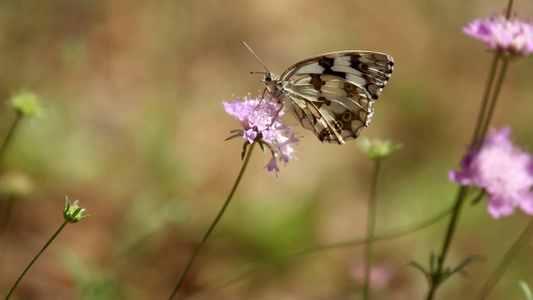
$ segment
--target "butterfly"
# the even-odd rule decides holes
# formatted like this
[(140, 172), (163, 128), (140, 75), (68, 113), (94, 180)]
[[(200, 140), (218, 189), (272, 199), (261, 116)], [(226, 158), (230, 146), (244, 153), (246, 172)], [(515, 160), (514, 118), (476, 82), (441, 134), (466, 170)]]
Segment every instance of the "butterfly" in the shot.
[(373, 105), (391, 76), (394, 66), (393, 58), (389, 55), (380, 52), (351, 50), (332, 52), (309, 58), (296, 63), (279, 76), (271, 73), (245, 42), (246, 47), (253, 53), (266, 70), (263, 80), (266, 85), (266, 89), (274, 99), (284, 104), (295, 116), (304, 128), (312, 130), (321, 142), (344, 144), (346, 140), (354, 139), (358, 137), (362, 129), (369, 125), (373, 114)]

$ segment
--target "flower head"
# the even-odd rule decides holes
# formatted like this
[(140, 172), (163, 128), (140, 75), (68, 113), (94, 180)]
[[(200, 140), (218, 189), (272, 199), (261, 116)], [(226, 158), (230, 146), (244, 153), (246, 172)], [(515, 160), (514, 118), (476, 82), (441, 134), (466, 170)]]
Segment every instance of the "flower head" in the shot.
[(42, 109), (39, 101), (37, 95), (27, 91), (23, 91), (11, 97), (10, 101), (10, 105), (23, 116), (38, 116), (42, 115)]
[(236, 118), (240, 123), (243, 129), (236, 132), (238, 132), (234, 137), (241, 136), (250, 144), (257, 142), (263, 146), (265, 145), (271, 149), (272, 158), (266, 167), (270, 173), (272, 171), (279, 171), (278, 161), (282, 161), (287, 164), (293, 156), (294, 150), (291, 146), (299, 141), (291, 131), (291, 126), (281, 122), (284, 113), (281, 109), (281, 104), (274, 100), (263, 98), (258, 95), (255, 99), (249, 94), (240, 101), (234, 99), (231, 103), (223, 102), (226, 112)]
[(474, 38), (484, 41), (495, 51), (521, 56), (529, 54), (533, 52), (533, 23), (523, 21), (514, 16), (509, 19), (500, 14), (493, 14), (492, 18), (484, 20), (476, 19), (463, 28), (464, 33)]
[(449, 174), (450, 180), (457, 182), (462, 185), (468, 185), (472, 184), (484, 190), (489, 197), (488, 204), (488, 211), (495, 218), (512, 214), (517, 207), (521, 208), (526, 214), (533, 214), (533, 194), (530, 190), (533, 185), (533, 159), (531, 155), (514, 146), (510, 140), (511, 131), (509, 127), (504, 127), (500, 131), (492, 130), (489, 136), (486, 137), (479, 150), (470, 149), (468, 154), (463, 158), (461, 171), (451, 171)]
[(85, 208), (82, 208), (78, 206), (78, 200), (75, 201), (71, 204), (66, 196), (63, 214), (64, 218), (65, 221), (69, 223), (76, 223), (86, 218), (90, 217), (90, 215), (86, 215), (82, 216), (82, 214), (85, 210)]
[(373, 159), (382, 159), (387, 157), (391, 155), (395, 151), (401, 148), (403, 146), (400, 144), (396, 144), (389, 140), (378, 140), (380, 139), (370, 140), (365, 138), (360, 142), (358, 144), (359, 148), (368, 156)]

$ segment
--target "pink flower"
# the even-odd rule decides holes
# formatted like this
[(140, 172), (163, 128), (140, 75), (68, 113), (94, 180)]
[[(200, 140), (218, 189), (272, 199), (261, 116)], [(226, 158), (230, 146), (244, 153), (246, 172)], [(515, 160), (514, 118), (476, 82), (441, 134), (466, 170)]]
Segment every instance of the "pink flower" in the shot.
[(489, 136), (487, 136), (479, 150), (470, 149), (468, 154), (464, 157), (461, 165), (462, 171), (450, 171), (449, 176), (450, 180), (454, 181), (462, 185), (468, 185), (472, 184), (482, 189), (489, 196), (488, 205), (488, 212), (495, 218), (512, 214), (517, 206), (527, 214), (533, 214), (533, 194), (530, 190), (533, 185), (533, 159), (531, 155), (514, 146), (510, 140), (511, 129), (507, 126), (498, 131), (492, 130)]
[(484, 20), (476, 19), (463, 28), (464, 33), (472, 37), (483, 41), (489, 45), (493, 50), (520, 56), (526, 55), (533, 52), (533, 24), (530, 22), (526, 22), (519, 19), (515, 16), (507, 20), (504, 15), (494, 14), (490, 19)]
[(281, 121), (284, 114), (281, 110), (281, 104), (275, 101), (268, 99), (263, 99), (259, 96), (253, 99), (249, 93), (240, 101), (235, 100), (231, 103), (223, 102), (226, 112), (236, 118), (244, 129), (238, 131), (242, 133), (242, 137), (247, 140), (250, 144), (257, 142), (270, 148), (273, 157), (266, 167), (269, 172), (274, 171), (278, 172), (279, 168), (277, 161), (283, 161), (286, 165), (293, 157), (294, 149), (291, 147), (299, 141), (291, 131), (291, 127)]
[[(387, 263), (378, 263), (372, 265), (372, 269), (370, 271), (369, 283), (370, 287), (375, 288), (381, 288), (385, 287), (389, 284), (393, 277), (395, 272), (394, 268), (391, 264)], [(353, 279), (355, 279), (358, 283), (363, 284), (365, 279), (366, 264), (363, 260), (358, 262), (354, 263), (350, 269), (350, 274)]]

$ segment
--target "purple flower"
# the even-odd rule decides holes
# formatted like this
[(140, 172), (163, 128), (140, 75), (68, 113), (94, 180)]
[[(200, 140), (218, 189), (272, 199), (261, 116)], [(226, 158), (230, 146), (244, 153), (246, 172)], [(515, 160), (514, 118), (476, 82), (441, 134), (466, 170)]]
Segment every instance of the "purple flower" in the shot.
[(483, 41), (489, 45), (495, 51), (508, 53), (521, 56), (532, 53), (533, 51), (533, 24), (530, 22), (526, 22), (519, 19), (515, 16), (507, 20), (502, 14), (494, 14), (490, 19), (484, 20), (476, 19), (463, 28), (464, 33), (472, 37)]
[(282, 118), (284, 114), (281, 110), (281, 104), (275, 101), (268, 99), (262, 99), (259, 95), (253, 99), (249, 93), (241, 101), (233, 100), (231, 103), (223, 102), (226, 112), (236, 118), (240, 123), (243, 128), (242, 133), (242, 137), (250, 143), (258, 142), (266, 146), (272, 150), (272, 158), (266, 167), (269, 172), (274, 171), (278, 172), (279, 168), (277, 161), (283, 161), (286, 165), (293, 156), (294, 150), (291, 146), (299, 141), (291, 131), (291, 127), (289, 125), (282, 123)]
[(450, 180), (457, 182), (462, 185), (468, 185), (472, 184), (482, 189), (489, 196), (488, 205), (488, 211), (495, 218), (512, 214), (517, 206), (527, 214), (533, 214), (533, 194), (530, 190), (533, 184), (533, 159), (531, 155), (514, 146), (510, 140), (511, 128), (505, 127), (499, 131), (491, 130), (490, 135), (486, 137), (482, 145), (479, 150), (470, 149), (468, 154), (464, 158), (461, 165), (462, 171), (450, 171), (449, 176)]
[(276, 157), (272, 157), (272, 158), (269, 162), (266, 167), (268, 170), (270, 172), (274, 170), (276, 171), (276, 173), (280, 171), (279, 166), (278, 166), (276, 161)]

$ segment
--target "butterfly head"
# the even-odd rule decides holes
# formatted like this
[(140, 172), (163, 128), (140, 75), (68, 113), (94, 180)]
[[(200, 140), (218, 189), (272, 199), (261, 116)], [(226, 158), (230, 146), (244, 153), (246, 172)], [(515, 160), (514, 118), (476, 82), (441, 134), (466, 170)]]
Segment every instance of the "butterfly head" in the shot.
[(264, 74), (262, 81), (266, 84), (266, 89), (273, 98), (280, 100), (283, 95), (282, 90), (280, 76), (271, 73), (266, 66), (252, 49), (243, 41), (243, 43), (248, 49), (255, 57), (261, 65), (262, 65), (266, 72), (251, 72), (251, 74)]
[(277, 76), (273, 74), (269, 73), (265, 73), (265, 74), (262, 81), (264, 82), (267, 87), (271, 87), (271, 86), (275, 87), (279, 81), (279, 76)]
[(279, 96), (281, 89), (280, 82), (281, 84), (280, 77), (280, 76), (270, 73), (265, 73), (265, 74), (262, 81), (265, 83), (267, 91), (268, 91), (270, 95), (277, 99), (280, 95)]
[(273, 75), (274, 74), (266, 73), (265, 74), (265, 75), (262, 81), (265, 82), (266, 85), (268, 85), (274, 80)]

